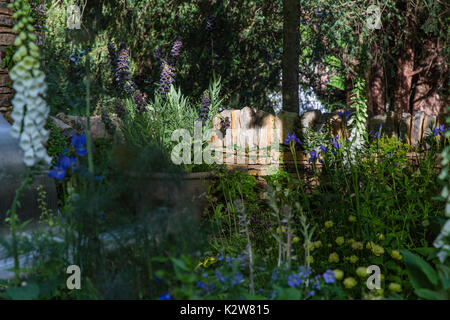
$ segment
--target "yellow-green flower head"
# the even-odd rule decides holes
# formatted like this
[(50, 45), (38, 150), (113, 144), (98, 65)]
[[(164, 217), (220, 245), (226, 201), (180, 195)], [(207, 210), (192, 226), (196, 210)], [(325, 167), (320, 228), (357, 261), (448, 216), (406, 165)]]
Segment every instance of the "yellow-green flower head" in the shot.
[(363, 248), (364, 247), (362, 242), (360, 242), (354, 241), (351, 245), (352, 249), (358, 250), (362, 250)]
[(369, 241), (366, 245), (366, 249), (372, 249), (373, 247), (374, 245), (375, 247), (375, 243), (371, 241)]
[(350, 256), (349, 261), (354, 264), (360, 259), (355, 255), (351, 255), (353, 256)]
[(348, 221), (354, 223), (352, 222), (356, 222), (356, 220), (357, 220), (355, 216), (351, 215), (350, 215), (348, 219)]
[(283, 226), (280, 228), (279, 226), (276, 230), (276, 232), (279, 233), (283, 232), (284, 234), (286, 232), (286, 228)]
[(346, 288), (350, 289), (356, 286), (357, 285), (357, 281), (352, 277), (347, 277), (344, 281), (343, 283)]
[(339, 245), (340, 245), (344, 244), (345, 240), (344, 237), (340, 236), (336, 238), (335, 242)]
[(313, 242), (315, 248), (319, 248), (322, 247), (322, 243), (320, 240), (318, 241)]
[(372, 247), (372, 251), (376, 256), (380, 256), (380, 255), (384, 254), (384, 249), (380, 246), (376, 245)]
[(343, 271), (339, 269), (337, 269), (333, 270), (333, 271), (335, 275), (335, 279), (338, 280), (342, 280), (344, 275), (344, 272)]
[(368, 268), (363, 267), (359, 267), (356, 269), (356, 273), (359, 277), (364, 278), (368, 276), (367, 269)]
[(339, 255), (335, 252), (334, 252), (329, 255), (329, 259), (328, 259), (330, 263), (338, 263), (339, 261)]
[(309, 262), (311, 265), (314, 261), (313, 255), (312, 257), (310, 254), (309, 258)]
[(300, 240), (301, 239), (297, 236), (294, 237), (292, 242), (294, 243), (298, 243)]
[[(309, 250), (312, 251), (313, 251), (315, 247), (313, 242), (310, 242), (309, 245)], [(306, 250), (307, 248), (306, 244), (303, 244), (304, 249)]]
[(397, 292), (397, 293), (402, 291), (402, 288), (400, 284), (394, 282), (389, 284), (389, 290), (393, 292)]
[(325, 224), (325, 228), (330, 228), (334, 226), (334, 225), (333, 221), (326, 221)]
[(356, 241), (352, 238), (351, 238), (346, 240), (349, 245), (350, 243), (350, 245)]
[(395, 250), (392, 250), (391, 255), (391, 257), (397, 260), (401, 260), (402, 258), (402, 256), (399, 251)]
[(377, 234), (378, 236), (378, 240), (381, 241), (385, 239), (385, 236), (382, 234), (381, 233)]
[(383, 296), (384, 292), (384, 289), (382, 288), (378, 289), (373, 290), (375, 291), (375, 295), (379, 296)]

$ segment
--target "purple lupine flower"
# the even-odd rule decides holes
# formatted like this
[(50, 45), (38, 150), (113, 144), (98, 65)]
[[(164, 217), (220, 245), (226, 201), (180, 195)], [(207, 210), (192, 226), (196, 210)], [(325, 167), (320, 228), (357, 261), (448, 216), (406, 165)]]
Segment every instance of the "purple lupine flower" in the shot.
[(176, 40), (173, 45), (170, 53), (171, 65), (174, 66), (180, 55), (182, 46), (183, 44), (181, 40)]
[(130, 94), (134, 92), (135, 88), (134, 84), (131, 79), (129, 69), (129, 51), (125, 49), (120, 51), (118, 58), (115, 76), (116, 83), (123, 94)]
[(164, 99), (169, 91), (170, 87), (174, 80), (174, 68), (167, 63), (166, 61), (163, 61), (163, 67), (161, 73), (160, 86), (158, 90)]
[(137, 91), (136, 91), (134, 95), (134, 100), (137, 107), (137, 110), (141, 113), (143, 113), (146, 109), (146, 102), (141, 92)]
[(205, 125), (205, 124), (208, 119), (209, 110), (210, 102), (210, 98), (208, 93), (205, 93), (202, 98), (201, 105), (201, 110), (199, 120), (201, 120), (203, 125)]

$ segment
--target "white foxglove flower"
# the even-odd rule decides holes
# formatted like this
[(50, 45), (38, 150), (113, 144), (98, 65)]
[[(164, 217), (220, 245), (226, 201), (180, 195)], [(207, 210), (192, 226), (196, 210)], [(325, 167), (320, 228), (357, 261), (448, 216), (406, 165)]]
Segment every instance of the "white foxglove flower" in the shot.
[(27, 12), (27, 7), (25, 2), (18, 1), (13, 6), (16, 10), (13, 17), (19, 21), (14, 27), (13, 30), (18, 33), (15, 40), (15, 45), (18, 47), (12, 59), (17, 62), (10, 72), (10, 77), (14, 82), (12, 87), (16, 90), (16, 94), (12, 102), (14, 109), (10, 117), (15, 121), (9, 133), (14, 137), (19, 139), (19, 144), (24, 153), (24, 162), (28, 167), (43, 162), (50, 165), (51, 161), (44, 146), (49, 136), (49, 131), (44, 129), (49, 110), (48, 106), (43, 98), (46, 92), (47, 88), (45, 81), (45, 73), (40, 70), (39, 55), (39, 47), (33, 42), (37, 37), (32, 33), (34, 29), (31, 24), (32, 20)]

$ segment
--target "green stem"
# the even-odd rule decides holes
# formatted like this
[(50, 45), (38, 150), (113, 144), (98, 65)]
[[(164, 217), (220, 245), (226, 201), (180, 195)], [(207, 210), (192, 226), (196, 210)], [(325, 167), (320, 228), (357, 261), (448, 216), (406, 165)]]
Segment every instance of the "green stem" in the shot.
[(19, 285), (20, 278), (19, 277), (20, 271), (19, 257), (17, 235), (17, 227), (16, 223), (18, 222), (18, 218), (17, 214), (16, 209), (19, 204), (19, 200), (23, 192), (28, 186), (32, 180), (32, 175), (30, 170), (27, 175), (23, 181), (20, 187), (16, 190), (15, 197), (12, 204), (11, 209), (7, 212), (9, 212), (9, 217), (10, 229), (12, 236), (12, 246), (14, 261), (14, 272), (15, 274), (14, 279), (15, 285)]
[(90, 84), (91, 78), (90, 80), (89, 65), (89, 59), (87, 59), (87, 72), (85, 80), (86, 92), (86, 115), (87, 123), (86, 138), (88, 153), (88, 166), (89, 172), (92, 176), (94, 173), (94, 167), (92, 149), (92, 141), (90, 127)]

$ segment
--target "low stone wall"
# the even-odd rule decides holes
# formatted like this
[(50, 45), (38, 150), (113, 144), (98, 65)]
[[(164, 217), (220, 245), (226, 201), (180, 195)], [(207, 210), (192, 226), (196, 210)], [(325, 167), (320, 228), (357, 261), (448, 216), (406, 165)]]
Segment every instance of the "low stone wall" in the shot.
[[(13, 45), (16, 33), (11, 29), (14, 25), (15, 21), (12, 17), (13, 12), (7, 8), (7, 4), (11, 1), (4, 1), (0, 0), (0, 50), (1, 60), (6, 56), (5, 49), (8, 46)], [(10, 111), (11, 101), (14, 95), (14, 91), (11, 86), (11, 81), (9, 77), (7, 68), (0, 68), (0, 113), (3, 113), (5, 115)]]

